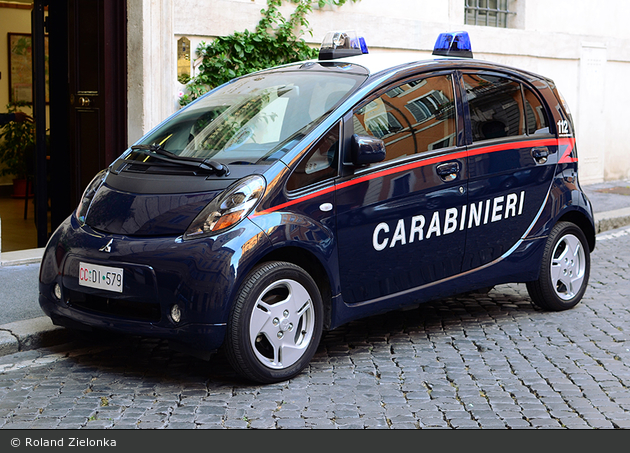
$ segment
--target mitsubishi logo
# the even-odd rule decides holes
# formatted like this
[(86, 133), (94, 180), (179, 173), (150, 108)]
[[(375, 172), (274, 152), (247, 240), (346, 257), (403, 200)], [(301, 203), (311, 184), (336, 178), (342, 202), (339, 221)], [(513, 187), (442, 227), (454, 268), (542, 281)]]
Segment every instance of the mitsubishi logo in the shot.
[(109, 253), (111, 252), (111, 248), (113, 241), (113, 237), (107, 244), (99, 249), (100, 252), (104, 252)]

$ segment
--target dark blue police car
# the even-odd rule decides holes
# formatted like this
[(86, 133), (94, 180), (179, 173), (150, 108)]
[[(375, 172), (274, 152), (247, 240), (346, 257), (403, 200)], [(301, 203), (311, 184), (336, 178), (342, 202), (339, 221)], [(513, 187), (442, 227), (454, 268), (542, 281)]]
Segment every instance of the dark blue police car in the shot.
[(352, 33), (328, 34), (317, 61), (295, 63), (245, 76), (225, 84), (168, 118), (92, 180), (75, 212), (53, 233), (42, 260), (40, 279), (40, 305), (55, 324), (82, 329), (103, 329), (168, 339), (173, 348), (208, 355), (223, 346), (232, 365), (243, 376), (262, 383), (284, 380), (301, 373), (316, 351), (322, 332), (350, 321), (424, 301), (508, 282), (525, 282), (534, 303), (545, 310), (563, 310), (577, 305), (586, 290), (595, 238), (592, 208), (578, 183), (576, 139), (570, 113), (552, 80), (528, 72), (473, 59), (466, 33), (441, 34), (432, 60), (411, 62), (393, 54), (372, 55)]

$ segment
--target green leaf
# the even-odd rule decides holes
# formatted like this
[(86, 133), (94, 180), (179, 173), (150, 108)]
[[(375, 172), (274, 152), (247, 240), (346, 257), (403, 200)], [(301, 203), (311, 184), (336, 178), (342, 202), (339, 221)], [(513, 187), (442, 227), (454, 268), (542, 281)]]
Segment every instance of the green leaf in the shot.
[[(186, 84), (186, 92), (179, 100), (180, 105), (185, 105), (209, 90), (239, 76), (274, 66), (308, 59), (316, 57), (318, 50), (310, 47), (301, 37), (306, 33), (313, 34), (306, 16), (312, 12), (315, 2), (320, 8), (326, 5), (342, 6), (348, 0), (288, 0), (297, 6), (287, 20), (278, 9), (282, 6), (283, 0), (267, 0), (267, 8), (261, 10), (261, 18), (254, 31), (246, 30), (217, 38), (209, 43), (201, 42), (196, 49), (196, 55), (201, 61), (198, 67), (199, 73)], [(355, 3), (361, 0), (350, 0)]]

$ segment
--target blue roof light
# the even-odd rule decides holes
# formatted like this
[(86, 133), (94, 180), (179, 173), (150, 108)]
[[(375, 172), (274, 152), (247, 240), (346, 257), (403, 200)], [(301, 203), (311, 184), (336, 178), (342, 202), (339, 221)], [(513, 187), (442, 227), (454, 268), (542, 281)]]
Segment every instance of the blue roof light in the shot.
[(363, 54), (368, 54), (368, 48), (366, 43), (364, 37), (359, 37), (359, 42), (362, 53)]
[(345, 31), (341, 32), (331, 32), (327, 33), (323, 40), (320, 48), (319, 57), (320, 60), (328, 60), (364, 54), (368, 54), (368, 49), (363, 37), (358, 37), (355, 31)]
[(434, 48), (433, 55), (440, 56), (448, 56), (468, 58), (473, 58), (470, 40), (468, 33), (464, 31), (457, 32), (441, 33), (437, 39)]

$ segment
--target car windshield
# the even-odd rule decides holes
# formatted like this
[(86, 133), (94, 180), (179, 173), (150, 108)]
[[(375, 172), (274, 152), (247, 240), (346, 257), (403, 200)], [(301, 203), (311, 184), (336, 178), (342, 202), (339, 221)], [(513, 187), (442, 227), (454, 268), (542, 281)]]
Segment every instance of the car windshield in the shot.
[(348, 72), (318, 71), (294, 71), (260, 73), (238, 79), (214, 91), (182, 110), (170, 120), (142, 140), (141, 144), (158, 146), (178, 156), (210, 159), (228, 164), (263, 164), (272, 162), (282, 157), (284, 153), (327, 113), (364, 80), (366, 76)]

